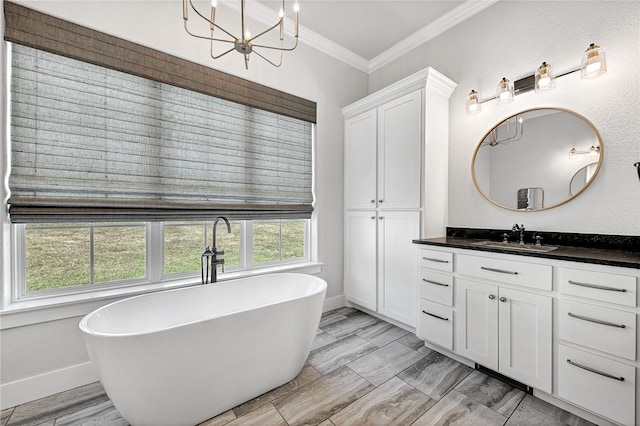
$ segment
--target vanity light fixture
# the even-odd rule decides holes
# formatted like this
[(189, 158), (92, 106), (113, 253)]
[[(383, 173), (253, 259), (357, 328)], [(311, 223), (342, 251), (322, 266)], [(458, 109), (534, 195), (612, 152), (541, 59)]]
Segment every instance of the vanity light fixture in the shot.
[(585, 151), (579, 151), (575, 149), (575, 147), (570, 150), (569, 153), (569, 158), (571, 159), (575, 159), (580, 155), (588, 155), (592, 157), (597, 157), (600, 153), (600, 147), (597, 147), (593, 145), (587, 150)]
[[(284, 47), (285, 4), (284, 0), (278, 14), (278, 20), (271, 26), (253, 37), (247, 26), (245, 20), (245, 6), (246, 0), (240, 0), (240, 16), (241, 32), (239, 38), (216, 23), (217, 0), (211, 0), (211, 5), (209, 13), (202, 14), (194, 5), (192, 0), (183, 0), (183, 18), (185, 31), (191, 36), (210, 41), (210, 56), (214, 59), (218, 59), (230, 52), (235, 50), (244, 56), (245, 67), (248, 71), (249, 56), (252, 52), (272, 65), (278, 68), (282, 63), (282, 52), (294, 50), (298, 45), (299, 23), (299, 4), (296, 0), (293, 7), (293, 12), (295, 16), (294, 33), (295, 42), (289, 47)], [(190, 9), (205, 22), (203, 27), (209, 27), (209, 33), (200, 35), (191, 30), (188, 26), (189, 14)], [(277, 28), (279, 32), (279, 44), (256, 44), (256, 40), (262, 36), (271, 32)], [(280, 58), (278, 62), (270, 60), (258, 51), (263, 49), (274, 50), (280, 52)], [(214, 43), (223, 45), (226, 43), (232, 45), (226, 50), (221, 53), (214, 54)]]
[(535, 74), (516, 80), (512, 83), (505, 77), (499, 82), (495, 96), (491, 98), (481, 100), (478, 93), (474, 89), (470, 92), (467, 98), (466, 105), (467, 115), (476, 114), (481, 111), (481, 104), (490, 100), (497, 100), (497, 103), (505, 103), (512, 102), (515, 95), (533, 90), (537, 92), (553, 89), (555, 86), (555, 79), (580, 71), (582, 78), (591, 78), (605, 73), (607, 69), (604, 51), (601, 47), (595, 44), (591, 44), (587, 49), (582, 57), (581, 66), (554, 76), (554, 73), (550, 63), (544, 62), (538, 68)]

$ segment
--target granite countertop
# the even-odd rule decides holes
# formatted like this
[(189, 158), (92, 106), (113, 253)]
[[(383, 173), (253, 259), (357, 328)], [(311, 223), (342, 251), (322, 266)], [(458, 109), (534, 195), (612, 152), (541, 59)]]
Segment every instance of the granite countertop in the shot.
[[(548, 245), (558, 245), (558, 249), (547, 252), (540, 252), (524, 251), (516, 249), (517, 243), (512, 243), (515, 248), (506, 247), (490, 247), (478, 245), (479, 242), (490, 240), (489, 238), (477, 238), (453, 236), (439, 238), (419, 239), (413, 240), (413, 243), (417, 244), (456, 248), (507, 254), (514, 254), (522, 256), (543, 258), (623, 267), (640, 269), (640, 251), (631, 250), (627, 247), (613, 249), (609, 247), (605, 248), (573, 246), (566, 245), (550, 244)], [(498, 244), (500, 240), (490, 239)]]

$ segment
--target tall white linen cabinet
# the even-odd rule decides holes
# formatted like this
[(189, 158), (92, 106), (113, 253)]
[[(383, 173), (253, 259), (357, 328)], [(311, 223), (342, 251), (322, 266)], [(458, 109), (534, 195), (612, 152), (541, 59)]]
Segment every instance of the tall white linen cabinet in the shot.
[(342, 109), (345, 118), (344, 153), (345, 198), (344, 245), (344, 293), (347, 301), (415, 329), (417, 320), (416, 307), (417, 292), (416, 275), (418, 268), (413, 239), (445, 236), (446, 230), (449, 98), (456, 85), (454, 82), (432, 68), (428, 67), (394, 84), (372, 94)]

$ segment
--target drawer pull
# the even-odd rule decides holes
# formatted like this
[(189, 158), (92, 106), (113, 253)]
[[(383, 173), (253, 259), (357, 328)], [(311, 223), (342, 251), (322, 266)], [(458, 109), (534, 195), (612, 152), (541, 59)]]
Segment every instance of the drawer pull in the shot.
[(447, 321), (450, 319), (443, 317), (439, 316), (425, 311), (426, 310), (422, 310), (422, 314), (423, 313), (430, 316), (434, 317), (441, 320)]
[(422, 257), (423, 260), (432, 261), (432, 262), (445, 263), (449, 263), (449, 261), (447, 260), (443, 260), (434, 258)]
[(437, 282), (426, 279), (423, 278), (422, 281), (432, 284), (440, 286), (448, 287), (449, 286), (448, 284), (444, 284)]
[(493, 268), (481, 266), (481, 269), (493, 272), (501, 273), (505, 274), (518, 275), (518, 272), (511, 271), (500, 269)]
[(568, 279), (568, 283), (574, 285), (603, 290), (621, 292), (627, 292), (627, 289), (621, 288), (614, 288), (593, 284), (577, 282)]
[(578, 319), (595, 323), (599, 324), (623, 329), (627, 326), (623, 324), (617, 324), (606, 321), (601, 320), (582, 316), (580, 315), (573, 314), (569, 311), (568, 316)]
[(574, 366), (591, 372), (602, 376), (616, 380), (621, 381), (621, 382), (625, 380), (624, 377), (618, 377), (592, 368), (572, 361), (569, 359), (567, 359), (567, 363)]

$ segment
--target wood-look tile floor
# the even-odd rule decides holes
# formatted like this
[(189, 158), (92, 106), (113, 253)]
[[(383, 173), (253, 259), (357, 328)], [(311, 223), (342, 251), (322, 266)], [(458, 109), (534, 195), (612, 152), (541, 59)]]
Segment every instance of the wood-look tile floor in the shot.
[[(324, 314), (307, 363), (295, 380), (204, 422), (200, 426), (242, 425), (275, 426), (319, 425), (323, 426), (372, 425), (388, 426), (459, 425), (587, 425), (591, 423), (425, 347), (420, 339), (404, 330), (352, 308), (342, 308)], [(95, 383), (2, 411), (0, 421), (1, 426), (128, 425), (112, 404), (99, 383)]]

